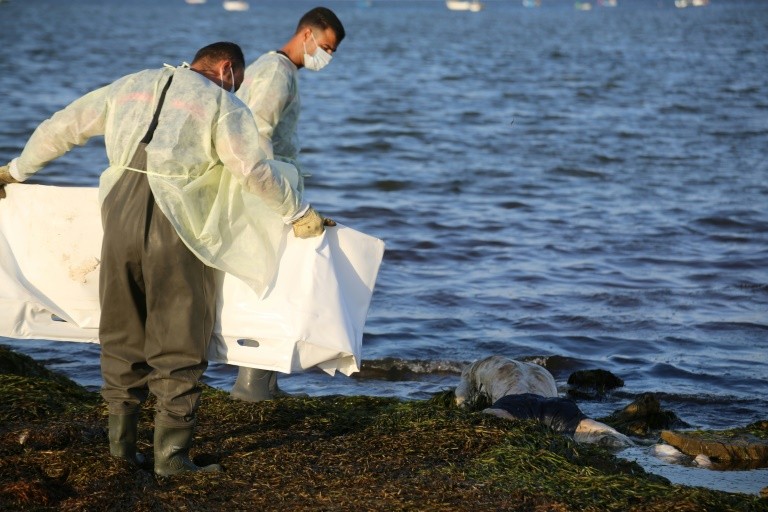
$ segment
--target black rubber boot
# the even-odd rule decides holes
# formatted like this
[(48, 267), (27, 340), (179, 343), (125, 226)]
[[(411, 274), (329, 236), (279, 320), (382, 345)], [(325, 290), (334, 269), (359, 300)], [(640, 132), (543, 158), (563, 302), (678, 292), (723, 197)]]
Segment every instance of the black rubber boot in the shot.
[(160, 425), (156, 425), (154, 435), (154, 472), (160, 476), (169, 476), (190, 471), (200, 471), (209, 472), (220, 471), (221, 467), (217, 463), (206, 466), (197, 466), (189, 457), (189, 451), (193, 438), (194, 427), (174, 428)]
[(142, 465), (145, 460), (144, 456), (137, 452), (136, 445), (139, 413), (127, 415), (118, 415), (110, 414), (108, 419), (109, 433), (109, 440), (110, 454), (114, 457), (124, 459), (136, 465)]

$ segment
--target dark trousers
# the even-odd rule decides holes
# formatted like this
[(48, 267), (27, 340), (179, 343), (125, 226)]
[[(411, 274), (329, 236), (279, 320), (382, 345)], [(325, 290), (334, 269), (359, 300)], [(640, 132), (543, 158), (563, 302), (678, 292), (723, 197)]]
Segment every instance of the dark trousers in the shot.
[[(107, 401), (110, 414), (122, 415), (136, 413), (150, 391), (157, 399), (155, 423), (171, 427), (193, 426), (201, 392), (198, 381), (207, 367), (207, 352), (213, 329), (215, 310), (215, 271), (201, 262), (183, 243), (173, 227), (156, 204), (145, 173), (126, 170), (104, 201), (102, 208), (103, 238), (100, 280), (101, 318), (99, 332), (101, 346), (102, 396)], [(129, 167), (146, 170), (146, 145), (141, 143)]]

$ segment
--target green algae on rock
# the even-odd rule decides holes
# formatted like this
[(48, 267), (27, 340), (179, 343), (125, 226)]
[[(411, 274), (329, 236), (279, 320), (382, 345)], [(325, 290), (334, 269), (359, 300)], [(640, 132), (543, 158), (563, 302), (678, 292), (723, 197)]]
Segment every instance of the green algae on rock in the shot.
[(650, 435), (663, 429), (688, 427), (689, 425), (678, 418), (674, 412), (663, 409), (657, 397), (650, 393), (644, 393), (630, 404), (606, 417), (599, 419), (625, 434), (642, 437)]
[(27, 356), (11, 351), (5, 347), (0, 346), (0, 407), (0, 424), (15, 421), (42, 419), (54, 414), (59, 414), (71, 409), (80, 409), (84, 406), (99, 403), (99, 396), (89, 392), (65, 376), (54, 373)]
[(661, 439), (689, 456), (695, 457), (700, 454), (704, 454), (715, 463), (729, 467), (736, 466), (743, 469), (752, 469), (768, 467), (768, 422), (762, 421), (747, 426), (743, 428), (720, 431), (661, 431)]

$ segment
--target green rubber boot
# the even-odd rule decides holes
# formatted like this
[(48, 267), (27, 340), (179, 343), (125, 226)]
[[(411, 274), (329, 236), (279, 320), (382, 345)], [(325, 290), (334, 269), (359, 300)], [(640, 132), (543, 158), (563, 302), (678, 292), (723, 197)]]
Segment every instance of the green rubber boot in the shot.
[(196, 471), (211, 472), (220, 471), (221, 467), (217, 463), (205, 466), (197, 466), (189, 457), (189, 450), (193, 437), (194, 427), (168, 427), (156, 424), (154, 435), (154, 472), (160, 476), (169, 476), (190, 471)]
[(110, 414), (108, 419), (109, 433), (109, 440), (110, 454), (114, 457), (124, 459), (132, 463), (140, 466), (144, 463), (145, 458), (142, 454), (137, 452), (136, 445), (139, 413), (127, 415), (118, 415)]
[(239, 367), (238, 374), (234, 385), (230, 393), (233, 398), (249, 402), (256, 402), (284, 397), (307, 397), (308, 395), (302, 393), (296, 394), (291, 394), (283, 391), (279, 388), (277, 380), (278, 372), (247, 367)]
[[(276, 373), (273, 371), (258, 369), (247, 367), (239, 367), (237, 378), (230, 394), (234, 398), (249, 402), (256, 402), (274, 399), (271, 388), (271, 383), (276, 389)], [(274, 384), (270, 381), (274, 380)]]

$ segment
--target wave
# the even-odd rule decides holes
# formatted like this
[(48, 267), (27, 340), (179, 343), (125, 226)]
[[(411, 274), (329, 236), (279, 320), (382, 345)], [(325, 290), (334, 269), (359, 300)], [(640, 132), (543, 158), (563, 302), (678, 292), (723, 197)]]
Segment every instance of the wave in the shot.
[[(477, 359), (460, 361), (456, 360), (427, 360), (387, 357), (383, 358), (363, 360), (360, 372), (351, 375), (356, 379), (367, 380), (408, 381), (419, 380), (431, 376), (460, 376), (463, 369)], [(546, 368), (553, 374), (560, 374), (566, 371), (574, 371), (584, 366), (584, 362), (576, 358), (556, 355), (530, 355), (521, 357), (514, 357), (518, 360), (538, 364)]]

